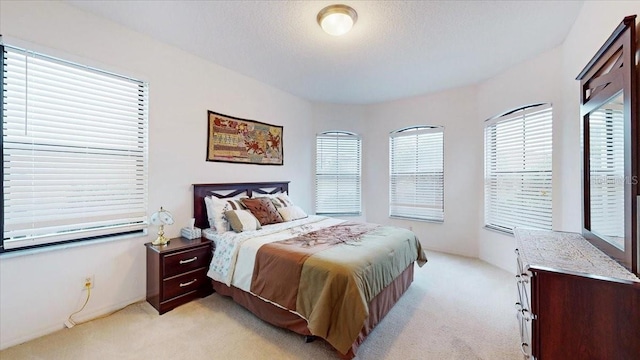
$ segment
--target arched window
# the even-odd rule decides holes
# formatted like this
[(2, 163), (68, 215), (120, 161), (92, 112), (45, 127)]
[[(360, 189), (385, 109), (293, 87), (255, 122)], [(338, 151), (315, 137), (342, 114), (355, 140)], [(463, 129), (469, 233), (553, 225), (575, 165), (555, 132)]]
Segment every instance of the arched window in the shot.
[(347, 215), (361, 215), (361, 139), (357, 134), (343, 131), (331, 131), (318, 134), (316, 140), (316, 214)]
[(551, 230), (552, 224), (552, 108), (550, 104), (536, 104), (516, 109), (488, 120), (485, 127), (485, 227), (511, 233), (516, 226), (532, 227)]
[(441, 222), (444, 221), (444, 151), (443, 146), (444, 128), (439, 126), (416, 126), (397, 130), (390, 134), (390, 204), (389, 211), (390, 217), (406, 218)]

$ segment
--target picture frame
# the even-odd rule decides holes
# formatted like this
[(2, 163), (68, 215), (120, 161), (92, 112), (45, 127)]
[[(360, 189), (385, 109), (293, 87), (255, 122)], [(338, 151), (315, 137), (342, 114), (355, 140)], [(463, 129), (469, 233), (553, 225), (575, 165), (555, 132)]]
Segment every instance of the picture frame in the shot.
[(266, 165), (283, 165), (283, 127), (253, 120), (244, 119), (215, 112), (208, 110), (208, 129), (206, 161)]

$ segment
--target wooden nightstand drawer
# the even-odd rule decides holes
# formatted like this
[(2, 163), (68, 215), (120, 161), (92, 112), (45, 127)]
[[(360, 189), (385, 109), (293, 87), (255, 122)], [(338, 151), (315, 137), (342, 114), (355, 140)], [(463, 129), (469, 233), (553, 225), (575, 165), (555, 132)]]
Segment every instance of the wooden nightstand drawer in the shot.
[(163, 264), (164, 268), (164, 279), (168, 278), (178, 274), (181, 274), (196, 269), (209, 266), (211, 247), (207, 246), (198, 249), (181, 251), (173, 254), (165, 255)]
[(165, 246), (154, 246), (150, 243), (146, 243), (147, 253), (147, 301), (162, 314), (180, 305), (199, 297), (207, 296), (213, 292), (210, 279), (206, 276), (211, 260), (213, 245), (212, 241), (202, 238), (195, 239), (174, 238)]
[(206, 275), (207, 269), (205, 268), (202, 268), (164, 280), (163, 288), (164, 290), (162, 301), (168, 300), (172, 298), (201, 288), (207, 279)]

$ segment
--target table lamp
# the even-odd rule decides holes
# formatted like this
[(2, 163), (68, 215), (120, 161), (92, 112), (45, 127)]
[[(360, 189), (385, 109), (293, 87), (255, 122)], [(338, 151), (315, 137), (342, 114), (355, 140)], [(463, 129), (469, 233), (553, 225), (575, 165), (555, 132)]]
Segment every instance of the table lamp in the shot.
[(164, 225), (170, 225), (174, 223), (174, 219), (169, 211), (165, 210), (161, 207), (160, 210), (152, 214), (150, 218), (151, 225), (159, 225), (158, 236), (156, 240), (151, 243), (155, 246), (159, 246), (166, 245), (170, 240), (164, 236), (164, 228), (163, 230)]

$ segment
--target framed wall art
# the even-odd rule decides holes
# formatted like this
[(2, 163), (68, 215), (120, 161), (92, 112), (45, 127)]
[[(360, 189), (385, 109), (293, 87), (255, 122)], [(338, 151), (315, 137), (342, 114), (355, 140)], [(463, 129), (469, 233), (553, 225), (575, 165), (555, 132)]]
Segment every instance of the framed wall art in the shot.
[(208, 124), (207, 161), (255, 164), (264, 165), (283, 165), (283, 127), (252, 120), (243, 119), (208, 111)]

